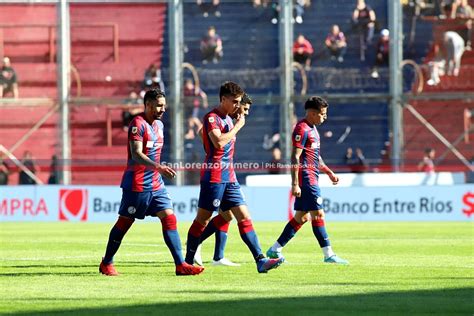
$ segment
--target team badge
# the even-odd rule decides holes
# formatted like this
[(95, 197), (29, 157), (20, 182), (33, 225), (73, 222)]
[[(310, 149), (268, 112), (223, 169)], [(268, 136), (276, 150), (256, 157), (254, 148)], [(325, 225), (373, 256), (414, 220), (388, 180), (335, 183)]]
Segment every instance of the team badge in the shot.
[(133, 206), (129, 206), (127, 210), (129, 214), (134, 214), (136, 212), (136, 208)]
[(138, 130), (138, 127), (135, 126), (131, 128), (133, 129), (131, 130), (132, 134), (137, 134)]
[(214, 199), (213, 202), (213, 206), (215, 207), (219, 207), (221, 202), (219, 199)]
[(296, 141), (300, 141), (301, 139), (301, 135), (296, 135), (295, 138)]
[(209, 123), (214, 123), (215, 121), (214, 117), (209, 117), (208, 119)]

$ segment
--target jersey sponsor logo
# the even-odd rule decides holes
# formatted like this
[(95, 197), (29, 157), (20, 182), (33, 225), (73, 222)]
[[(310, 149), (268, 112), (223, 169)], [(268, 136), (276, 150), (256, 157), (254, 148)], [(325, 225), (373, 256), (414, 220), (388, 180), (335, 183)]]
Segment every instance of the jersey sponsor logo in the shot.
[(299, 142), (301, 139), (301, 135), (296, 135), (295, 137), (295, 141)]
[(312, 149), (316, 148), (320, 148), (320, 142), (318, 141), (319, 142), (315, 142), (311, 144), (311, 148), (314, 148)]
[(134, 126), (133, 126), (131, 130), (132, 134), (137, 134), (138, 130), (138, 127)]
[(162, 143), (158, 142), (151, 141), (147, 141), (146, 146), (148, 148), (158, 148), (162, 146)]
[(135, 214), (136, 212), (136, 208), (133, 206), (129, 206), (127, 210), (129, 214)]
[(213, 202), (213, 206), (215, 207), (219, 207), (221, 202), (219, 199), (214, 199)]
[(209, 123), (214, 123), (215, 121), (214, 117), (209, 117), (208, 119)]
[(59, 221), (87, 221), (88, 207), (88, 189), (61, 189), (59, 193)]

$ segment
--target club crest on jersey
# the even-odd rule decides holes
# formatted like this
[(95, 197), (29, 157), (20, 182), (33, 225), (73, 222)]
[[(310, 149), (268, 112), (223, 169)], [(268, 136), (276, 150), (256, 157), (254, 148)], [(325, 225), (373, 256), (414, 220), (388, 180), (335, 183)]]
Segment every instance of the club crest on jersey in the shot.
[(133, 126), (131, 130), (132, 134), (137, 134), (138, 130), (138, 127), (134, 126)]
[(300, 141), (301, 139), (301, 135), (296, 135), (295, 137), (295, 141)]
[(129, 214), (134, 214), (136, 212), (136, 208), (133, 206), (129, 206), (127, 210)]
[(208, 119), (209, 123), (214, 123), (215, 121), (214, 117), (209, 117)]
[(213, 206), (215, 207), (219, 207), (221, 202), (219, 199), (214, 199), (213, 202)]

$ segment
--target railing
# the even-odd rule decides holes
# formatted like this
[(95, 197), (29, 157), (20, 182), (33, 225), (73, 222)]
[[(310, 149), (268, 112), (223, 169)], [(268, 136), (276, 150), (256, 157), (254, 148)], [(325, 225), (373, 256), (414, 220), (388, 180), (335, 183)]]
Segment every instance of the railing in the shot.
[(43, 182), (32, 172), (19, 160), (15, 157), (11, 151), (7, 150), (4, 146), (0, 144), (0, 153), (2, 153), (6, 156), (21, 170), (27, 174), (30, 178), (34, 180), (36, 184), (43, 184)]
[[(58, 26), (55, 24), (0, 24), (0, 57), (1, 59), (4, 55), (5, 40), (4, 33), (4, 29), (8, 28), (12, 29), (31, 28), (48, 28), (49, 56), (49, 62), (54, 64), (55, 60), (56, 51), (55, 47), (56, 33), (54, 29)], [(112, 29), (113, 43), (113, 48), (114, 62), (117, 63), (119, 62), (119, 28), (117, 23), (105, 22), (99, 23), (75, 23), (71, 24), (71, 28), (88, 28), (93, 27), (110, 28)]]

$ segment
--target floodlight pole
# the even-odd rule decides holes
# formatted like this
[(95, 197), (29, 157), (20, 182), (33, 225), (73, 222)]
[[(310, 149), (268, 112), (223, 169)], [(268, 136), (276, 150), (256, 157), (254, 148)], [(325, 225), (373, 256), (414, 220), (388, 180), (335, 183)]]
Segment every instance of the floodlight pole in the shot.
[[(172, 135), (172, 156), (175, 162), (180, 163), (184, 162), (184, 148), (183, 117), (184, 115), (183, 110), (182, 97), (183, 75), (182, 69), (184, 40), (183, 33), (183, 0), (169, 0), (169, 25), (170, 59), (170, 85), (169, 96), (172, 121), (172, 127), (174, 132)], [(180, 186), (184, 184), (184, 170), (177, 172), (176, 185)]]
[(60, 133), (61, 155), (62, 166), (61, 171), (61, 178), (62, 184), (68, 185), (71, 184), (71, 146), (69, 118), (69, 106), (68, 101), (69, 95), (70, 61), (70, 24), (69, 5), (68, 0), (60, 0), (57, 5), (57, 14), (59, 26), (57, 30), (58, 45), (57, 54), (58, 84), (58, 102), (60, 106)]
[(281, 149), (285, 161), (290, 161), (291, 147), (291, 117), (294, 112), (292, 99), (293, 95), (293, 74), (292, 67), (293, 57), (292, 53), (293, 39), (293, 25), (292, 20), (293, 4), (293, 0), (279, 0), (280, 9), (279, 20), (279, 44), (280, 66), (280, 92), (281, 96), (280, 109), (280, 139)]
[(392, 166), (395, 172), (400, 171), (403, 157), (403, 115), (402, 100), (403, 94), (402, 73), (401, 64), (403, 56), (403, 35), (402, 12), (402, 6), (400, 1), (388, 1), (388, 13), (390, 36), (389, 67), (390, 94), (391, 98), (390, 105), (390, 128), (392, 136), (391, 155)]

